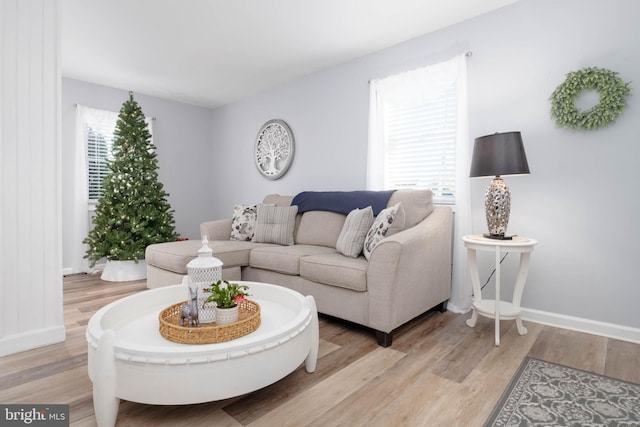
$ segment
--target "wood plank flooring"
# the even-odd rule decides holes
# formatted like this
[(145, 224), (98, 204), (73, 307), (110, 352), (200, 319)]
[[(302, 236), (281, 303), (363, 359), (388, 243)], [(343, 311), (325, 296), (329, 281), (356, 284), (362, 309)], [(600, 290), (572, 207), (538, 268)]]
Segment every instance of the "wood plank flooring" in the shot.
[[(503, 321), (501, 327), (501, 347), (493, 346), (493, 320), (480, 317), (476, 328), (468, 328), (464, 322), (470, 315), (434, 312), (420, 317), (402, 327), (394, 336), (393, 346), (386, 348), (377, 347), (374, 335), (370, 330), (324, 316), (320, 316), (320, 356), (315, 374), (308, 374), (302, 366), (281, 381), (253, 393), (224, 401), (182, 406), (158, 406), (121, 401), (117, 422), (118, 426), (354, 426), (481, 426), (488, 417), (522, 360), (527, 355), (640, 384), (640, 345), (526, 322), (529, 333), (519, 336), (513, 321)], [(85, 329), (89, 319), (96, 310), (110, 302), (130, 294), (147, 290), (145, 281), (118, 283), (103, 282), (95, 275), (75, 275), (64, 278), (64, 312), (67, 337), (65, 342), (0, 358), (0, 403), (69, 404), (71, 426), (95, 426), (91, 383), (87, 375), (87, 349)], [(159, 387), (177, 387), (172, 384), (155, 384)]]

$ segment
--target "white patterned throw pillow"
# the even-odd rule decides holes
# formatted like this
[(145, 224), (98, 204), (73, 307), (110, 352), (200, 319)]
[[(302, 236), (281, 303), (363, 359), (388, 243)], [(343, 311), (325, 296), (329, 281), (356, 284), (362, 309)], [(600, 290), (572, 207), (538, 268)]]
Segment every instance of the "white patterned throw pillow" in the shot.
[(246, 205), (236, 204), (234, 208), (232, 220), (231, 240), (250, 241), (253, 239), (257, 218), (257, 205)]
[(371, 253), (378, 244), (389, 234), (389, 230), (393, 224), (401, 205), (400, 202), (395, 205), (382, 210), (378, 215), (367, 233), (364, 244), (364, 255), (367, 260), (369, 260)]
[(362, 209), (354, 209), (348, 214), (340, 234), (337, 241), (336, 248), (338, 252), (348, 257), (357, 258), (362, 252), (366, 235), (374, 220), (372, 206)]

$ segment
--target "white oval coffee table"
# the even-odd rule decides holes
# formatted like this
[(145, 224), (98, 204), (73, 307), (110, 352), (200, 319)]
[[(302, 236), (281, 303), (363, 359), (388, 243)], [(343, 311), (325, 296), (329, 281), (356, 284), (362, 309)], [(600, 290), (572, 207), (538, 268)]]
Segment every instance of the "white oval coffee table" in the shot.
[(149, 404), (171, 405), (192, 404), (225, 399), (260, 389), (277, 381), (295, 370), (304, 362), (307, 372), (315, 372), (318, 350), (319, 330), (317, 312), (314, 299), (284, 287), (256, 282), (237, 282), (249, 286), (250, 299), (261, 305), (261, 323), (257, 330), (247, 335), (228, 342), (196, 345), (174, 343), (162, 337), (159, 331), (158, 314), (170, 305), (187, 299), (187, 288), (181, 284), (145, 291), (114, 302), (102, 308), (91, 317), (86, 334), (88, 345), (88, 374), (93, 383), (94, 408), (98, 426), (114, 426), (117, 417), (120, 399)]

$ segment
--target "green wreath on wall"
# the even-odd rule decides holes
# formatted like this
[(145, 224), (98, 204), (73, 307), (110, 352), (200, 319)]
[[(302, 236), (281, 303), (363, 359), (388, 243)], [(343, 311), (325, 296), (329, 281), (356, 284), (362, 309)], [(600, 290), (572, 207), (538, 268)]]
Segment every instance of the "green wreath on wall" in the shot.
[[(557, 126), (583, 130), (590, 130), (604, 127), (613, 122), (625, 110), (627, 99), (631, 92), (630, 86), (621, 79), (616, 72), (601, 68), (587, 67), (578, 71), (568, 73), (564, 82), (557, 87), (550, 97), (551, 105), (551, 115), (555, 120)], [(596, 90), (599, 95), (599, 103), (586, 111), (579, 111), (575, 104), (577, 98), (584, 90)]]

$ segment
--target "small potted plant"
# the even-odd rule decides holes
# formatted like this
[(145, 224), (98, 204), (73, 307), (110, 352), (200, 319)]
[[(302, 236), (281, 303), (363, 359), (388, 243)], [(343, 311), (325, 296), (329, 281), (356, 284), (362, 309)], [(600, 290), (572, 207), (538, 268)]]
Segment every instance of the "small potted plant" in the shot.
[(216, 302), (216, 324), (221, 325), (232, 323), (238, 320), (238, 304), (245, 300), (248, 295), (248, 286), (219, 280), (208, 288), (203, 288), (203, 291), (209, 293), (209, 297), (207, 298), (207, 302)]

